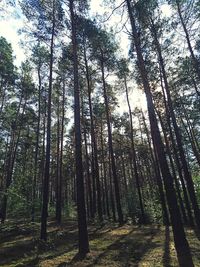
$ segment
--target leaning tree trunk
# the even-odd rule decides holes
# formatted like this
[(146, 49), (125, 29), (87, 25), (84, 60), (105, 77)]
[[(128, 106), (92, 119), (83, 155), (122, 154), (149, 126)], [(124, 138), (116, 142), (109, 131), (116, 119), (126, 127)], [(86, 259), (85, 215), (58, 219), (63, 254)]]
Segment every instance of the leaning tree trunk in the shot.
[(180, 130), (177, 123), (173, 107), (170, 90), (169, 87), (167, 76), (165, 69), (164, 62), (160, 45), (157, 35), (157, 33), (156, 29), (152, 20), (151, 21), (151, 28), (153, 35), (158, 55), (158, 58), (162, 74), (165, 87), (165, 91), (167, 96), (168, 104), (168, 110), (171, 117), (177, 142), (179, 152), (183, 171), (185, 180), (186, 180), (188, 190), (195, 216), (195, 219), (198, 229), (200, 229), (200, 212), (195, 192), (194, 187), (193, 181), (189, 170), (188, 165), (183, 147), (182, 141), (182, 137), (180, 133)]
[[(167, 130), (165, 126), (164, 127), (164, 123), (160, 113), (159, 113), (157, 109), (156, 112), (158, 116), (162, 130), (164, 137), (166, 147), (166, 151), (168, 155), (172, 172), (174, 179), (176, 187), (177, 195), (178, 195), (179, 203), (182, 214), (183, 221), (187, 226), (188, 222), (187, 216), (186, 214), (185, 209), (182, 198), (181, 193), (180, 186), (177, 175), (176, 174), (175, 168), (173, 160), (171, 153), (171, 151), (167, 135)], [(191, 224), (190, 226), (192, 226)]]
[(177, 148), (172, 129), (170, 118), (170, 114), (168, 108), (167, 101), (165, 96), (164, 89), (162, 81), (162, 76), (160, 77), (161, 81), (161, 87), (162, 89), (164, 102), (166, 113), (167, 122), (169, 130), (170, 138), (172, 144), (172, 148), (173, 154), (177, 168), (183, 192), (184, 199), (187, 211), (188, 218), (189, 220), (189, 224), (190, 226), (194, 226), (194, 222), (192, 212), (188, 194), (187, 190), (183, 176), (182, 171), (180, 160), (178, 154)]
[(133, 10), (130, 0), (126, 0), (127, 7), (130, 20), (131, 24), (132, 32), (133, 39), (136, 50), (138, 62), (139, 69), (146, 97), (152, 137), (153, 141), (158, 157), (160, 167), (164, 181), (165, 189), (171, 220), (174, 238), (175, 246), (177, 253), (179, 265), (183, 267), (194, 266), (191, 255), (189, 246), (185, 235), (184, 228), (182, 223), (173, 182), (173, 178), (171, 175), (168, 164), (165, 154), (164, 147), (160, 133), (156, 116), (153, 103), (152, 95), (150, 87), (146, 68), (142, 53), (141, 45), (139, 36), (137, 31), (135, 19), (133, 14)]
[(163, 224), (165, 225), (169, 225), (170, 223), (167, 206), (165, 193), (164, 192), (163, 185), (163, 181), (161, 175), (160, 169), (159, 167), (158, 160), (154, 147), (154, 151), (151, 145), (150, 135), (146, 124), (144, 115), (142, 112), (142, 117), (144, 125), (147, 138), (148, 144), (150, 151), (152, 161), (156, 178), (156, 180), (159, 192), (160, 201), (162, 208)]

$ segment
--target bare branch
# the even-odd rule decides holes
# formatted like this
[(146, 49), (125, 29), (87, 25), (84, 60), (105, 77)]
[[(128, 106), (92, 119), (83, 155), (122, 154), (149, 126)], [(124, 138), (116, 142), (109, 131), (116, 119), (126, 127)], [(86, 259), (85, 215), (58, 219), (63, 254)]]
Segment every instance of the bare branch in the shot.
[(101, 21), (101, 23), (104, 23), (108, 21), (117, 9), (118, 9), (125, 4), (125, 1), (123, 1), (120, 5), (113, 9), (111, 13), (105, 20)]

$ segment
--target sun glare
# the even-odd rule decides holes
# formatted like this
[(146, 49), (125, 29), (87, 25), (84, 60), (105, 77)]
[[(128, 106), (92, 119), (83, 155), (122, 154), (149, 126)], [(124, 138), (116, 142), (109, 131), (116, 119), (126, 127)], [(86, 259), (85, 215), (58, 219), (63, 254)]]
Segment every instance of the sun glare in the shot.
[(164, 4), (160, 7), (163, 14), (165, 16), (169, 17), (171, 15), (172, 11), (169, 5), (168, 4)]

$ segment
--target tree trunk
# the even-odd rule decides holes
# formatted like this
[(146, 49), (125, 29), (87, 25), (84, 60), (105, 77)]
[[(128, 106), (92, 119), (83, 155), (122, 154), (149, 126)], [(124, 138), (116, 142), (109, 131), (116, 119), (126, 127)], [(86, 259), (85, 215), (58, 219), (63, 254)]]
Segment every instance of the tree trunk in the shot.
[(192, 204), (195, 216), (195, 219), (198, 229), (200, 229), (200, 212), (194, 188), (194, 186), (190, 171), (189, 170), (187, 161), (185, 155), (184, 148), (183, 150), (182, 138), (176, 119), (173, 107), (170, 91), (166, 73), (161, 49), (160, 44), (158, 40), (157, 33), (153, 22), (151, 19), (151, 29), (153, 34), (156, 47), (158, 55), (159, 62), (162, 73), (164, 83), (165, 87), (165, 91), (167, 96), (168, 104), (168, 110), (171, 117), (177, 142), (179, 152), (182, 165), (182, 168), (184, 173), (184, 177), (187, 183), (187, 186), (190, 197)]
[(110, 154), (109, 152), (109, 157), (108, 161), (109, 167), (108, 165), (109, 170), (110, 186), (110, 194), (111, 206), (113, 218), (114, 223), (115, 222), (117, 221), (116, 218), (115, 203), (114, 195), (113, 192), (112, 173), (112, 168), (111, 163)]
[[(58, 207), (58, 222), (61, 222), (62, 216), (63, 197), (63, 189), (62, 191), (63, 183), (63, 155), (64, 137), (64, 130), (65, 112), (65, 81), (63, 81), (62, 96), (62, 110), (61, 125), (60, 142), (60, 161), (59, 166), (60, 164), (60, 169), (59, 176), (60, 174), (59, 180), (59, 184), (58, 199), (59, 204)], [(67, 200), (68, 202), (68, 199)]]
[(193, 63), (194, 69), (195, 67), (196, 73), (197, 74), (199, 81), (200, 79), (200, 69), (198, 60), (195, 55), (192, 47), (189, 34), (185, 23), (183, 18), (180, 6), (180, 2), (179, 1), (181, 0), (176, 0), (176, 3), (179, 17), (180, 17), (181, 24), (183, 28), (185, 35), (189, 51), (190, 52)]
[[(17, 150), (20, 137), (21, 133), (21, 130), (22, 126), (20, 125), (17, 133), (17, 135), (15, 131), (17, 126), (16, 123), (19, 122), (20, 109), (21, 107), (23, 96), (22, 98), (23, 93), (22, 93), (18, 107), (17, 114), (16, 112), (16, 117), (15, 121), (11, 127), (12, 127), (11, 134), (10, 148), (8, 154), (8, 160), (6, 166), (6, 176), (5, 189), (4, 194), (2, 200), (0, 213), (1, 215), (1, 222), (4, 223), (7, 213), (7, 204), (8, 190), (12, 182), (12, 178), (13, 174), (14, 166), (16, 158)], [(22, 118), (21, 118), (23, 121), (23, 117), (25, 110), (27, 101), (25, 99), (25, 101), (22, 108)], [(16, 134), (16, 138), (15, 140), (15, 136)]]
[(90, 114), (91, 132), (91, 140), (93, 152), (94, 160), (93, 159), (94, 169), (94, 174), (93, 172), (94, 178), (93, 177), (94, 182), (96, 179), (97, 193), (97, 204), (98, 216), (101, 223), (103, 220), (102, 212), (101, 193), (100, 179), (99, 174), (99, 169), (98, 158), (97, 151), (98, 153), (97, 146), (97, 142), (96, 138), (95, 131), (93, 116), (93, 111), (91, 97), (91, 89), (89, 71), (87, 58), (86, 53), (85, 43), (84, 45), (84, 57), (86, 73), (87, 87), (88, 91), (89, 109)]
[(38, 158), (39, 148), (40, 130), (41, 110), (41, 80), (40, 69), (41, 67), (39, 62), (38, 70), (37, 70), (39, 86), (38, 97), (38, 116), (36, 134), (36, 142), (35, 149), (34, 166), (34, 174), (33, 181), (32, 204), (32, 208), (31, 212), (32, 220), (34, 223), (35, 217), (35, 208), (36, 190), (37, 177), (38, 165)]
[(61, 190), (60, 175), (60, 100), (59, 91), (58, 89), (58, 94), (57, 111), (57, 146), (56, 151), (57, 149), (56, 155), (57, 153), (56, 160), (56, 220), (59, 225), (61, 222), (61, 206), (62, 208), (61, 202), (61, 198), (60, 194)]
[(181, 210), (182, 214), (182, 216), (183, 220), (186, 225), (188, 224), (188, 220), (185, 212), (185, 208), (183, 204), (182, 198), (180, 190), (180, 187), (178, 179), (176, 175), (176, 173), (173, 160), (172, 157), (168, 140), (165, 127), (164, 128), (164, 124), (160, 114), (159, 113), (157, 109), (157, 111), (158, 117), (160, 121), (160, 122), (164, 137), (166, 146), (166, 150), (169, 158), (172, 171), (172, 172), (174, 179), (176, 187), (176, 189), (178, 197)]
[(165, 188), (171, 220), (174, 238), (175, 246), (177, 253), (179, 265), (183, 267), (194, 266), (191, 255), (190, 250), (185, 234), (182, 222), (181, 223), (180, 213), (174, 188), (173, 182), (173, 178), (170, 173), (164, 150), (164, 145), (163, 145), (158, 125), (154, 108), (152, 96), (147, 73), (142, 53), (140, 39), (137, 30), (134, 16), (133, 11), (130, 0), (126, 0), (130, 21), (131, 23), (133, 40), (135, 45), (140, 73), (147, 101), (148, 111), (150, 121), (151, 131), (153, 141), (158, 157), (160, 167), (164, 181)]
[(160, 199), (161, 204), (162, 208), (163, 222), (164, 225), (168, 225), (170, 224), (168, 212), (166, 200), (164, 191), (163, 187), (163, 183), (160, 170), (156, 153), (155, 149), (154, 147), (154, 152), (151, 145), (151, 142), (149, 133), (145, 120), (144, 114), (142, 112), (142, 117), (144, 125), (147, 138), (150, 151), (151, 157), (153, 163), (156, 179), (158, 187)]
[(72, 35), (73, 54), (74, 80), (74, 106), (75, 128), (75, 151), (76, 173), (77, 197), (78, 224), (78, 228), (79, 232), (78, 234), (79, 238), (79, 255), (85, 256), (89, 251), (89, 246), (87, 226), (86, 215), (85, 203), (84, 188), (83, 172), (82, 157), (82, 144), (81, 135), (80, 112), (80, 101), (79, 90), (80, 90), (79, 86), (78, 61), (77, 50), (76, 27), (76, 17), (74, 13), (74, 0), (69, 0), (69, 7), (71, 19)]
[(91, 216), (93, 212), (92, 191), (91, 180), (89, 166), (89, 161), (88, 148), (87, 137), (86, 128), (84, 120), (83, 103), (83, 99), (82, 102), (82, 121), (84, 137), (85, 149), (85, 154), (86, 170), (87, 180), (86, 180), (88, 196), (88, 214), (89, 216), (87, 217), (91, 217)]
[(103, 172), (103, 176), (105, 188), (105, 192), (106, 204), (106, 209), (108, 218), (110, 218), (110, 211), (109, 206), (110, 208), (109, 201), (109, 196), (108, 192), (109, 192), (107, 180), (106, 165), (104, 157), (104, 150), (103, 133), (103, 124), (101, 119), (101, 149), (102, 153), (101, 154), (102, 158)]
[(51, 34), (50, 55), (50, 59), (49, 80), (48, 96), (47, 113), (47, 119), (46, 140), (46, 147), (45, 166), (44, 173), (43, 188), (42, 203), (41, 224), (41, 228), (40, 237), (41, 239), (46, 241), (47, 239), (47, 224), (48, 210), (49, 192), (49, 188), (50, 168), (50, 163), (51, 143), (51, 104), (52, 92), (52, 88), (53, 80), (52, 82), (53, 67), (54, 47), (55, 26), (55, 0), (53, 3), (53, 11), (52, 30)]
[(145, 215), (143, 203), (141, 191), (140, 186), (138, 171), (136, 155), (135, 146), (133, 136), (133, 127), (132, 112), (129, 99), (128, 90), (127, 84), (126, 77), (124, 77), (124, 82), (126, 93), (126, 97), (128, 106), (129, 114), (130, 126), (130, 130), (131, 148), (131, 157), (134, 168), (134, 176), (136, 180), (136, 183), (138, 195), (139, 199), (140, 207), (141, 214), (140, 223), (144, 224), (145, 222)]
[(104, 62), (103, 55), (102, 53), (101, 66), (101, 70), (103, 86), (103, 92), (105, 104), (106, 114), (107, 123), (108, 135), (108, 142), (110, 155), (111, 159), (111, 163), (113, 178), (115, 188), (116, 202), (118, 216), (118, 220), (121, 225), (123, 222), (123, 217), (121, 205), (120, 194), (119, 187), (119, 183), (116, 170), (116, 166), (115, 161), (113, 147), (112, 139), (112, 135), (110, 121), (109, 107), (107, 94), (105, 78), (104, 69)]

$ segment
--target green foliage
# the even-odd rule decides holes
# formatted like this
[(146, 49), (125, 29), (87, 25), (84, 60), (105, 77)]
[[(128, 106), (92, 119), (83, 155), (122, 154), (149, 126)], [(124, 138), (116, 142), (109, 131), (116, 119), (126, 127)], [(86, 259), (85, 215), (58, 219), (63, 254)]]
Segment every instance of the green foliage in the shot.
[[(17, 186), (16, 185), (9, 188), (8, 195), (8, 204), (9, 202), (8, 209), (8, 213), (9, 217), (13, 218), (18, 219), (26, 217), (26, 218), (30, 217), (31, 203), (32, 202), (27, 202), (27, 192), (28, 194), (30, 192), (31, 188), (29, 183), (27, 180), (25, 184), (24, 182), (26, 181), (19, 180), (21, 183), (17, 189)], [(25, 188), (25, 192), (24, 190)]]
[(12, 85), (14, 82), (16, 78), (14, 65), (13, 62), (14, 58), (13, 57), (13, 51), (11, 46), (4, 37), (0, 37), (0, 78), (1, 86), (5, 86), (7, 84)]

